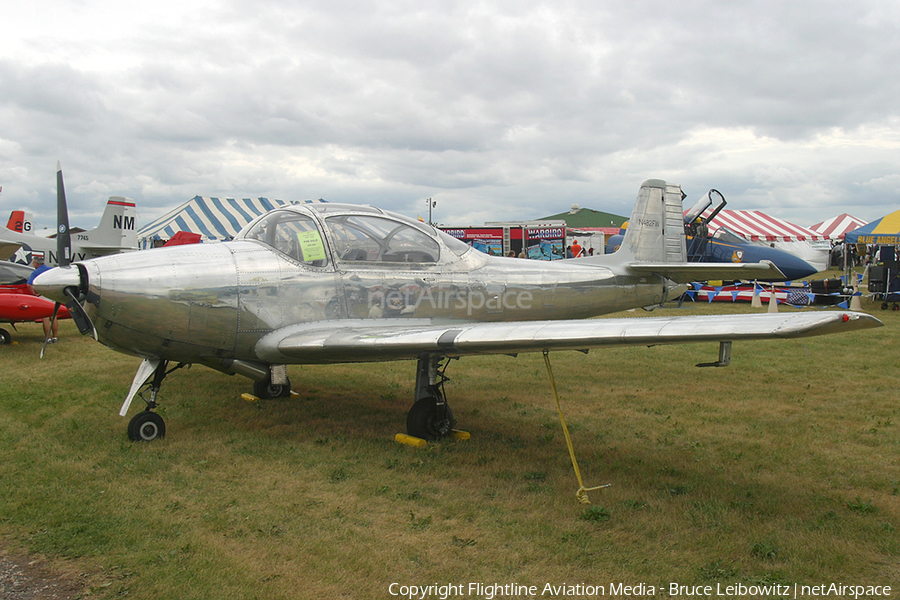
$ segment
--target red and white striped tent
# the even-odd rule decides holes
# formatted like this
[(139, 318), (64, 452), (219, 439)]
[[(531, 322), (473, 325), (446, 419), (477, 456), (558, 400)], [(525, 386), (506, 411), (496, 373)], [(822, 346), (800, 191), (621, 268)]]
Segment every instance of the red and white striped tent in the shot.
[(799, 242), (822, 241), (827, 240), (828, 237), (814, 230), (790, 223), (757, 210), (734, 210), (724, 209), (715, 216), (709, 226), (712, 231), (724, 227), (750, 240), (768, 242)]
[(719, 228), (725, 228), (749, 240), (764, 243), (793, 254), (806, 261), (820, 271), (827, 269), (831, 242), (827, 237), (817, 232), (772, 216), (757, 210), (734, 210), (724, 209), (717, 214), (709, 225), (711, 232), (715, 232)]
[(820, 223), (811, 226), (810, 229), (828, 237), (833, 240), (842, 240), (848, 232), (858, 229), (858, 228), (868, 224), (867, 222), (845, 213)]

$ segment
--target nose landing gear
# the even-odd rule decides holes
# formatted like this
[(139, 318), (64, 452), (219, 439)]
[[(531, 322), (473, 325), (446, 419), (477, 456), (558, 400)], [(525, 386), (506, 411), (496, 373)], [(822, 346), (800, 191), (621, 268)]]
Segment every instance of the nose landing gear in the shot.
[[(152, 412), (157, 406), (156, 401), (162, 382), (168, 374), (188, 364), (182, 363), (167, 371), (168, 361), (163, 360), (155, 361), (145, 360), (135, 378), (135, 383), (141, 385), (149, 385), (150, 399), (144, 397), (145, 388), (137, 393), (147, 406), (145, 410), (138, 413), (130, 420), (127, 430), (128, 436), (131, 441), (141, 441), (148, 442), (165, 437), (166, 429), (164, 420), (158, 413)], [(147, 374), (152, 369), (153, 377), (151, 382), (147, 384), (145, 375), (143, 384), (138, 382), (142, 374)], [(126, 413), (132, 396), (131, 394), (119, 414)], [(134, 383), (131, 389), (135, 389)]]
[(129, 423), (128, 428), (128, 436), (131, 441), (145, 441), (149, 442), (164, 437), (166, 428), (163, 418), (158, 414), (149, 410), (145, 410), (134, 416)]

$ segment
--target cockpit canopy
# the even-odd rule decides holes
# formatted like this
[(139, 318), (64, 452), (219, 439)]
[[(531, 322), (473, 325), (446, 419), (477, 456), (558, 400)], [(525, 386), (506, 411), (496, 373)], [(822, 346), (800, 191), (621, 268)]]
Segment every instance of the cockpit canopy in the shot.
[(436, 263), (440, 257), (440, 246), (436, 240), (418, 228), (392, 219), (369, 215), (334, 215), (325, 219), (334, 248), (339, 259), (346, 261)]
[(17, 285), (24, 284), (33, 270), (30, 266), (22, 265), (8, 261), (2, 261), (0, 264), (0, 285)]
[(725, 227), (719, 227), (716, 231), (713, 236), (716, 239), (726, 243), (738, 245), (746, 245), (751, 244), (765, 247), (767, 244), (757, 241), (750, 240), (743, 236)]
[(247, 226), (237, 235), (235, 239), (255, 240), (265, 244), (301, 263), (316, 267), (326, 267), (332, 259), (339, 262), (374, 263), (378, 262), (431, 264), (441, 262), (444, 253), (443, 262), (454, 260), (470, 250), (468, 246), (426, 224), (372, 207), (328, 203), (287, 207), (269, 212)]
[(311, 266), (322, 267), (329, 263), (328, 253), (316, 220), (309, 215), (289, 209), (279, 209), (268, 213), (249, 225), (237, 235), (235, 239), (255, 240), (272, 247), (297, 261)]

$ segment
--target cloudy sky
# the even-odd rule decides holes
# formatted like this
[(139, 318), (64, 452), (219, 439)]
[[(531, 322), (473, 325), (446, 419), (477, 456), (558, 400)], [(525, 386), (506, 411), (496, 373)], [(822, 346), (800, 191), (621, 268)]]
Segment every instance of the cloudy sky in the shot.
[(196, 195), (342, 201), (374, 204), (413, 216), (427, 214), (425, 198), (436, 199), (435, 220), (451, 225), (537, 218), (579, 205), (628, 216), (641, 181), (654, 177), (681, 184), (690, 202), (714, 186), (735, 209), (759, 209), (806, 226), (845, 212), (870, 221), (900, 207), (900, 5), (894, 0), (655, 1), (563, 0), (548, 1), (178, 0), (127, 3), (116, 0), (2, 0), (0, 35), (0, 213), (29, 207), (38, 226), (52, 226), (55, 219), (55, 165), (62, 161), (73, 226), (94, 227), (109, 195), (126, 195), (138, 201), (139, 226)]

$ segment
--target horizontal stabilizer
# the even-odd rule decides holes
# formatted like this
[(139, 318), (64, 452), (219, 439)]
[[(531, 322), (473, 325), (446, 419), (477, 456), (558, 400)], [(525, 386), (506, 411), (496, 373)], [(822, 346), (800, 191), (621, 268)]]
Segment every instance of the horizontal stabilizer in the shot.
[(766, 261), (756, 263), (632, 263), (628, 265), (630, 269), (636, 272), (663, 276), (677, 283), (688, 283), (698, 281), (721, 280), (729, 281), (734, 280), (746, 280), (779, 281), (784, 279), (784, 275), (773, 262)]

